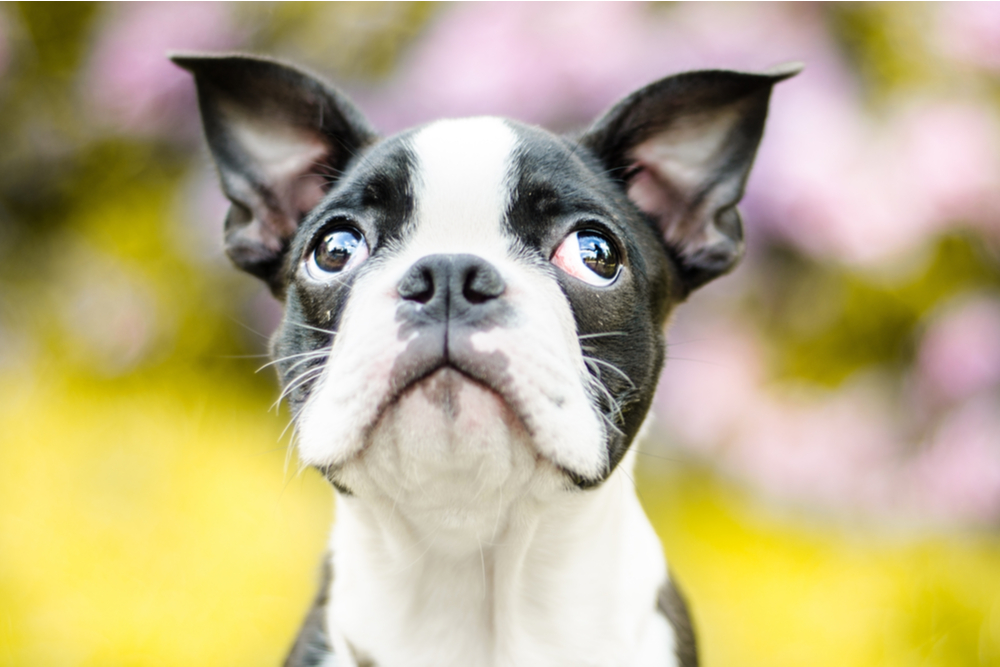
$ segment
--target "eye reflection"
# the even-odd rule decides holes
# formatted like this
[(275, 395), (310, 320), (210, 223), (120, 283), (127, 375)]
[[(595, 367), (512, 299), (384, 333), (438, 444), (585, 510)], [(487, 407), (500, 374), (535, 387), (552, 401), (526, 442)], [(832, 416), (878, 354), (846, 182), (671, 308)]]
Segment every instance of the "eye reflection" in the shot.
[(620, 266), (616, 250), (607, 239), (593, 232), (579, 232), (577, 235), (579, 247), (579, 253), (583, 262), (589, 269), (602, 278), (610, 280), (616, 276)]
[(615, 245), (602, 233), (590, 230), (575, 231), (567, 236), (557, 249), (552, 258), (553, 263), (567, 273), (591, 285), (603, 287), (613, 283), (621, 271), (621, 262)]
[(307, 264), (307, 270), (314, 278), (322, 279), (324, 274), (340, 274), (365, 260), (368, 255), (368, 249), (363, 235), (356, 229), (352, 227), (339, 227), (325, 233), (315, 247)]

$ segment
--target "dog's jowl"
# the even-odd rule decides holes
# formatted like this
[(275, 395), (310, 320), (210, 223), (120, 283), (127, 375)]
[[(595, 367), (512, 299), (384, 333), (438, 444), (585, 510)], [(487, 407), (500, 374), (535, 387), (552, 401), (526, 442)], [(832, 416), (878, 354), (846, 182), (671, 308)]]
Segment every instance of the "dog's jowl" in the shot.
[(738, 204), (762, 132), (771, 88), (795, 69), (752, 74), (723, 71), (690, 72), (660, 80), (624, 98), (585, 132), (567, 137), (499, 117), (444, 120), (384, 138), (347, 99), (321, 80), (275, 61), (242, 56), (176, 56), (175, 61), (195, 76), (206, 136), (232, 207), (226, 221), (225, 248), (236, 265), (265, 281), (286, 308), (272, 347), (284, 393), (293, 411), (299, 457), (323, 472), (336, 489), (337, 515), (322, 588), (285, 665), (461, 666), (696, 666), (695, 640), (684, 600), (669, 578), (662, 550), (628, 479), (629, 449), (647, 413), (663, 362), (663, 328), (671, 309), (695, 288), (733, 268), (744, 250)]

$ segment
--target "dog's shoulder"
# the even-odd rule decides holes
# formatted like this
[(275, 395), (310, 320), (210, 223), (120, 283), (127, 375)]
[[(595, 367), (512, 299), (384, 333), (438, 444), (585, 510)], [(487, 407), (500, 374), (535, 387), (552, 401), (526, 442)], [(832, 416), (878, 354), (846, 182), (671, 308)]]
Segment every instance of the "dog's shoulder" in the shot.
[(685, 598), (671, 576), (661, 588), (658, 595), (658, 609), (666, 618), (674, 632), (675, 644), (675, 652), (678, 662), (678, 667), (698, 667), (698, 651), (693, 626)]
[(282, 667), (324, 667), (332, 663), (333, 651), (325, 624), (327, 607), (329, 603), (329, 593), (333, 577), (333, 568), (331, 560), (328, 556), (323, 559), (320, 586), (300, 631)]

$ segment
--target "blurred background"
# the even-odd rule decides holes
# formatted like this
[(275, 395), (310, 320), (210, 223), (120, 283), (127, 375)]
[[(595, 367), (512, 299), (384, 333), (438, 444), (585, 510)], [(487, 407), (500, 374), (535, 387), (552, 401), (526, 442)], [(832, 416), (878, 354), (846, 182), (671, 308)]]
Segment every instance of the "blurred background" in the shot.
[(735, 274), (705, 288), (676, 312), (652, 435), (639, 458), (637, 486), (693, 608), (706, 666), (1000, 666), (1000, 4), (401, 4), (21, 3), (0, 5), (0, 665), (277, 665), (308, 606), (334, 508), (327, 484), (287, 459), (286, 411), (269, 409), (278, 393), (271, 370), (258, 373), (279, 309), (259, 283), (231, 268), (220, 249), (224, 203), (202, 143), (191, 81), (163, 58), (168, 49), (244, 50), (289, 58), (324, 74), (347, 90), (385, 133), (441, 116), (496, 113), (558, 129), (579, 129), (624, 93), (671, 72), (698, 67), (762, 68), (793, 59), (806, 62), (805, 73), (777, 87), (764, 140), (744, 201), (750, 255)]

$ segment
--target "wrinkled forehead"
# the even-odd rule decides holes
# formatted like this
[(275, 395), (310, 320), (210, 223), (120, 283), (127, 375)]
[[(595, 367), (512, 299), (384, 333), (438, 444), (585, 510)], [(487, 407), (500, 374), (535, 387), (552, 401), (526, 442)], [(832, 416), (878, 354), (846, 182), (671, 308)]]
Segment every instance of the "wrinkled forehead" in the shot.
[(436, 253), (477, 252), (540, 245), (545, 219), (561, 213), (585, 210), (607, 212), (611, 204), (595, 171), (573, 143), (538, 128), (521, 125), (504, 119), (485, 117), (439, 121), (385, 140), (360, 157), (336, 187), (325, 208), (373, 208), (379, 211), (377, 227), (381, 240), (401, 242), (409, 249)]

